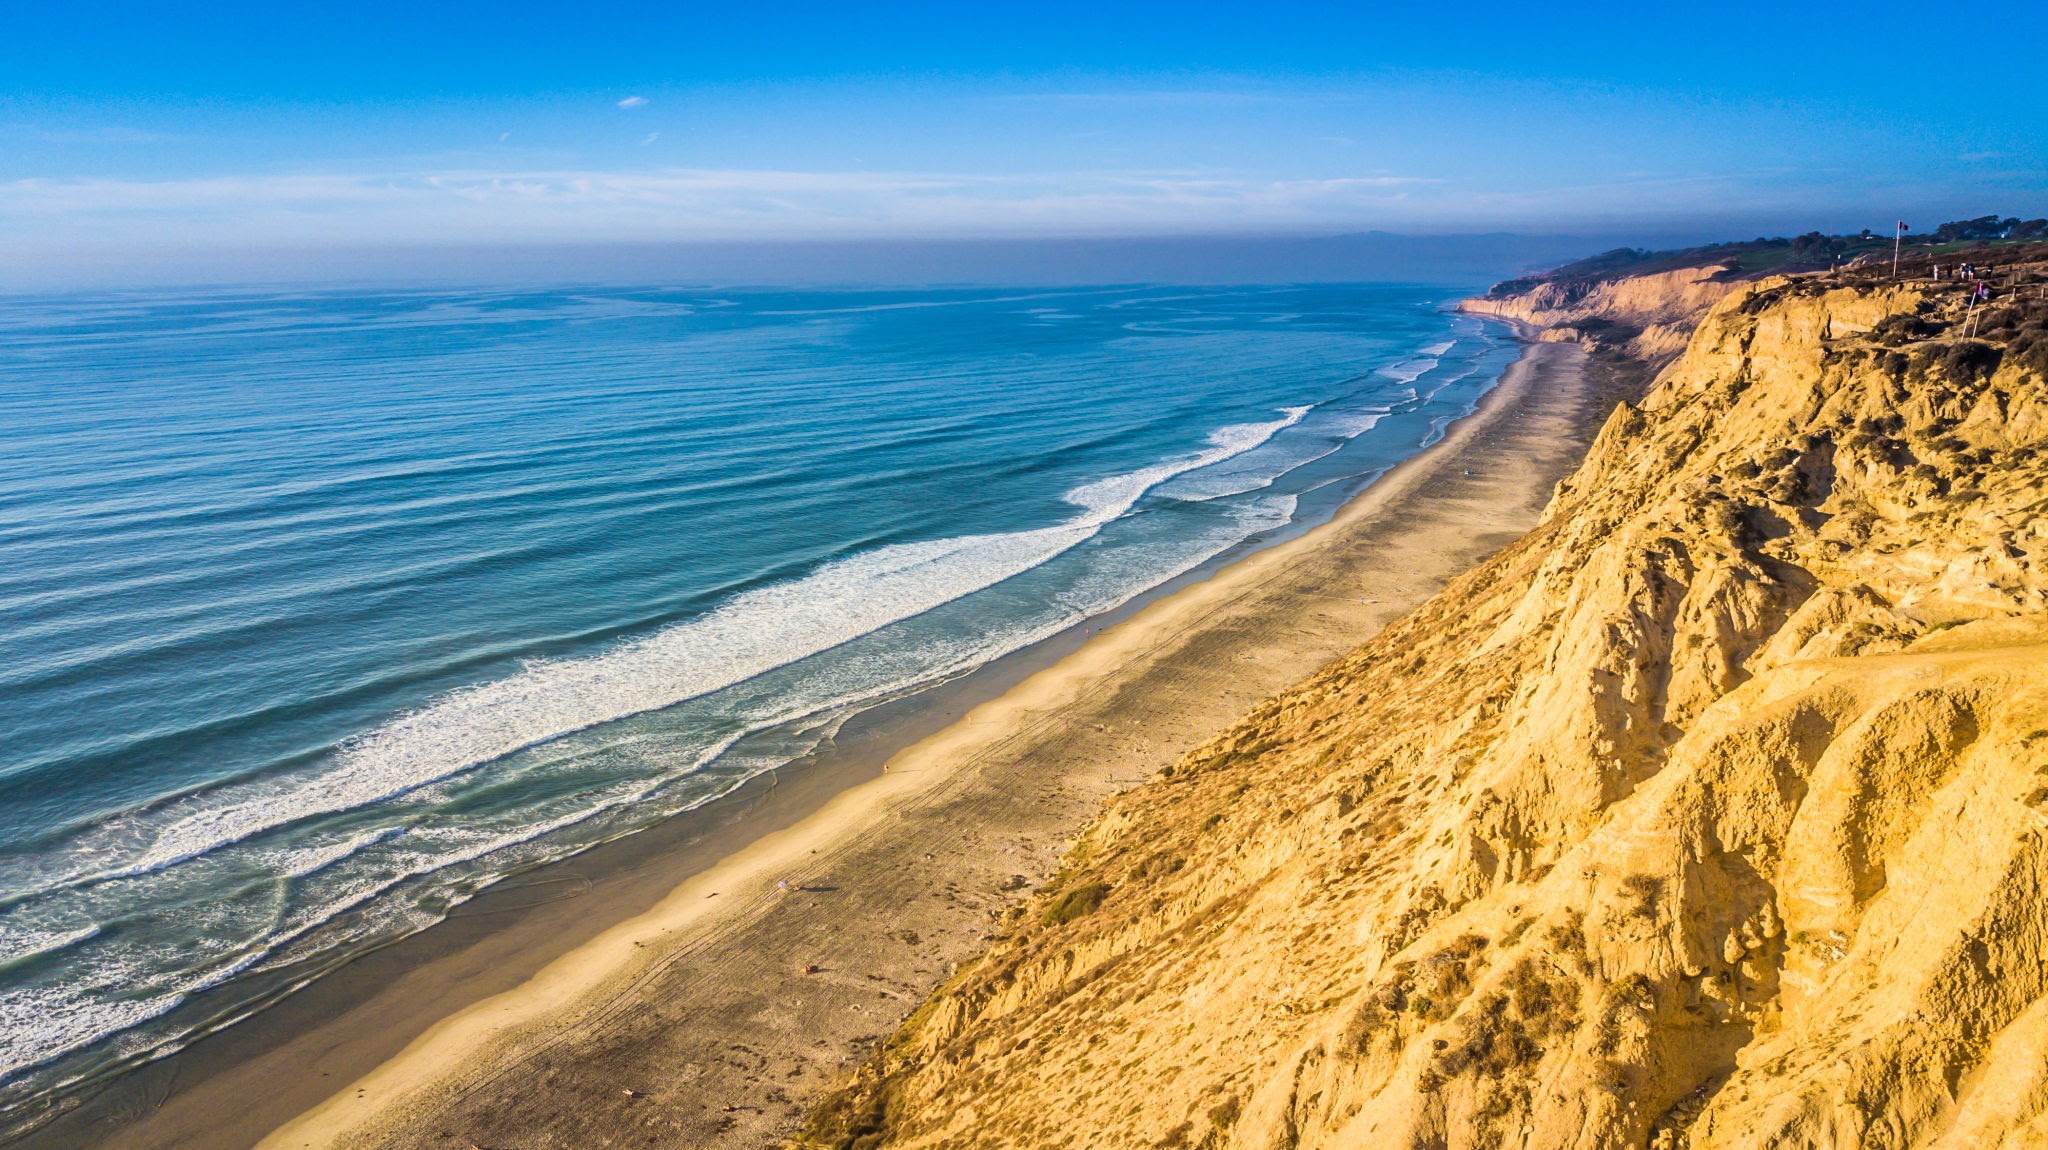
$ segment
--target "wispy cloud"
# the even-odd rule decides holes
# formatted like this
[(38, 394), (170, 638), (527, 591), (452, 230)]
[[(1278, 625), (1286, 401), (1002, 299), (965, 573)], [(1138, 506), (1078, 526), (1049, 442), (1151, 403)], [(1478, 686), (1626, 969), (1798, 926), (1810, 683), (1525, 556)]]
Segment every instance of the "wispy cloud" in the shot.
[(175, 180), (32, 179), (0, 184), (0, 242), (145, 238), (199, 241), (220, 234), (245, 239), (374, 241), (501, 236), (632, 239), (927, 234), (1137, 233), (1216, 228), (1331, 226), (1369, 222), (1440, 185), (1427, 178), (1385, 175), (1278, 181), (1200, 172), (1114, 172), (987, 175), (906, 172), (658, 169), (639, 171), (456, 171), (426, 174), (240, 176)]
[(631, 109), (645, 106), (649, 101), (644, 96), (632, 95), (617, 101), (617, 107), (624, 109)]
[(650, 132), (641, 140), (642, 146), (651, 144), (658, 140), (660, 136), (659, 131)]
[[(1719, 215), (1735, 201), (1763, 210), (1798, 209), (1834, 194), (1824, 178), (1787, 183), (1784, 173), (1643, 176), (1546, 187), (1493, 187), (1421, 175), (1387, 173), (1280, 179), (1208, 170), (1050, 172), (994, 175), (957, 172), (647, 168), (635, 170), (494, 170), (229, 176), (169, 180), (35, 179), (0, 182), (0, 260), (55, 260), (65, 250), (110, 252), (211, 244), (361, 244), (530, 241), (600, 241), (1179, 234), (1202, 232), (1561, 228)], [(1924, 189), (1889, 185), (1868, 190), (1888, 204), (1922, 202)]]

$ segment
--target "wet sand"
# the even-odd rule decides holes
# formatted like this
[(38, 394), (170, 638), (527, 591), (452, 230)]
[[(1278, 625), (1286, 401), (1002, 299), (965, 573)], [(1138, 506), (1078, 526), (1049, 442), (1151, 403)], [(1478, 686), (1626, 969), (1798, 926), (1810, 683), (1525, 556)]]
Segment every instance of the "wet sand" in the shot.
[(1306, 676), (1529, 527), (1626, 382), (1605, 380), (1573, 345), (1537, 344), (1440, 444), (1392, 470), (1326, 524), (1153, 601), (1090, 637), (1052, 646), (869, 720), (834, 752), (754, 783), (727, 801), (493, 890), (451, 922), (365, 958), (260, 1016), (124, 1081), (43, 1130), (28, 1145), (230, 1148), (248, 1146), (758, 1146), (776, 1143), (847, 1061), (889, 1032), (950, 969), (977, 952), (992, 918), (1043, 880), (1104, 797), (1165, 765), (1265, 696)]

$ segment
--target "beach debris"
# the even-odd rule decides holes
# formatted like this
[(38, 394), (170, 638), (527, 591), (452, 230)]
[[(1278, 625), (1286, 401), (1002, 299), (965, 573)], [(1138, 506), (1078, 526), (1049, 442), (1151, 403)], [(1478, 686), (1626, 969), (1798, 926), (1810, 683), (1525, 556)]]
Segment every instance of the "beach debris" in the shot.
[(637, 1098), (641, 1096), (641, 1093), (632, 1088), (621, 1088), (621, 1093), (628, 1098)]
[(817, 974), (823, 972), (824, 968), (820, 965), (814, 963), (812, 964), (807, 964), (804, 969), (804, 974)]

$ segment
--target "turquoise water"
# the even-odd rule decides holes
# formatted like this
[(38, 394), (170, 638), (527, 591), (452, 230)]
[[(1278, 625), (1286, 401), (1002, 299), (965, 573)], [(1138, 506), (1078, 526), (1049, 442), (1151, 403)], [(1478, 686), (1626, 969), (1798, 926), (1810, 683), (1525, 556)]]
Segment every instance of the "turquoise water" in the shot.
[(856, 710), (966, 671), (1328, 508), (1466, 412), (1515, 354), (1497, 331), (1444, 310), (1457, 288), (1382, 286), (903, 292), (629, 291), (131, 295), (0, 300), (0, 696), (0, 1103), (22, 1113), (60, 1084), (160, 1053), (379, 942), (432, 923), (494, 876), (647, 826), (810, 749)]

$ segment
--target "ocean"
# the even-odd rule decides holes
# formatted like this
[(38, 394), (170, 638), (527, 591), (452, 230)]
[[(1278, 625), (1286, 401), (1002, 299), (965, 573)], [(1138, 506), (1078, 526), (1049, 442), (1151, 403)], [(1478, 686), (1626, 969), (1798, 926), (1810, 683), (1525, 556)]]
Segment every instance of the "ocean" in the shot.
[(1317, 522), (1472, 406), (1516, 355), (1504, 330), (1448, 310), (1463, 286), (1360, 286), (900, 291), (225, 291), (0, 298), (0, 1130), (30, 1120), (64, 1090), (170, 1051), (389, 940), (431, 925), (496, 878), (647, 827), (821, 746), (850, 715), (963, 674), (1176, 579)]

